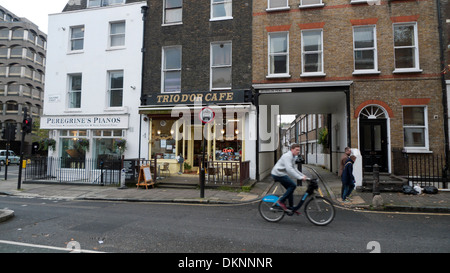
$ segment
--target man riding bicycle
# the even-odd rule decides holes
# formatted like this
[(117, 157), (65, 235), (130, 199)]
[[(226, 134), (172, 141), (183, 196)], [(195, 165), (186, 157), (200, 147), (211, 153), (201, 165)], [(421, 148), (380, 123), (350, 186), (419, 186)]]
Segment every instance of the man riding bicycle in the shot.
[(282, 155), (282, 156), (275, 165), (272, 170), (271, 174), (275, 182), (279, 182), (287, 190), (284, 194), (276, 203), (285, 211), (290, 211), (286, 206), (284, 202), (288, 198), (290, 207), (293, 207), (293, 193), (296, 188), (296, 183), (288, 176), (301, 180), (305, 181), (309, 178), (303, 174), (294, 167), (295, 163), (295, 157), (299, 155), (300, 151), (300, 144), (292, 144), (289, 151)]

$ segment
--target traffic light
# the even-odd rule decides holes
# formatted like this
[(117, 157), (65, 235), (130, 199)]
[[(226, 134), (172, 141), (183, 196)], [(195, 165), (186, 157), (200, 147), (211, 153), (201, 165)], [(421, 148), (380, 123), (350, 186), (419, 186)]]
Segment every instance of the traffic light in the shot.
[(7, 131), (6, 136), (7, 136), (7, 140), (11, 142), (11, 141), (15, 141), (16, 137), (16, 125), (14, 124), (9, 124), (6, 130)]
[(29, 117), (23, 120), (22, 129), (24, 133), (31, 133), (32, 131), (32, 118)]
[(2, 129), (2, 138), (3, 140), (7, 140), (7, 133), (6, 129)]

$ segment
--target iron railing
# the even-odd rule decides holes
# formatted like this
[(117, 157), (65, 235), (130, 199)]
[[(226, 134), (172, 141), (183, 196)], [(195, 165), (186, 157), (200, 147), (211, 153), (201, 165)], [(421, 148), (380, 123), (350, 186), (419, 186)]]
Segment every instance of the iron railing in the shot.
[(405, 161), (408, 181), (418, 185), (422, 187), (427, 186), (434, 186), (438, 188), (448, 188), (447, 166), (446, 165), (445, 156), (441, 155), (429, 154), (404, 154)]
[(66, 183), (87, 184), (110, 185), (118, 185), (120, 184), (122, 161), (119, 159), (91, 159), (89, 158), (83, 159), (63, 158), (51, 157), (40, 157), (36, 158), (30, 158), (25, 170), (25, 181)]

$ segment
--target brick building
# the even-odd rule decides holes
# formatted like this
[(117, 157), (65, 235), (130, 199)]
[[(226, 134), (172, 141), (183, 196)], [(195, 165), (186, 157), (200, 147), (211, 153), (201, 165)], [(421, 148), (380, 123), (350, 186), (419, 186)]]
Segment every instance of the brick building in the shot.
[[(255, 178), (256, 113), (251, 101), (252, 73), (252, 0), (238, 1), (173, 1), (163, 0), (161, 1), (148, 1), (148, 12), (145, 30), (145, 55), (144, 59), (142, 105), (139, 112), (147, 118), (143, 127), (148, 136), (142, 143), (148, 144), (148, 158), (158, 158), (159, 162), (167, 164), (172, 172), (177, 172), (179, 167), (176, 158), (181, 153), (187, 165), (196, 170), (203, 153), (202, 141), (204, 137), (208, 137), (206, 156), (210, 161), (250, 161), (250, 175)], [(202, 124), (198, 117), (200, 110), (206, 105), (212, 107), (216, 115), (214, 122), (208, 124), (202, 134)], [(180, 115), (172, 113), (174, 109), (183, 113), (183, 119), (179, 120)]]
[(398, 173), (397, 158), (406, 154), (428, 153), (439, 154), (444, 152), (445, 141), (443, 108), (437, 11), (436, 1), (379, 1), (375, 3), (363, 1), (341, 0), (326, 0), (304, 1), (293, 0), (279, 1), (254, 1), (253, 16), (253, 85), (259, 97), (259, 104), (280, 104), (280, 114), (311, 114), (316, 113), (329, 114), (331, 118), (331, 167), (333, 171), (337, 170), (337, 160), (346, 145), (361, 150), (365, 171), (371, 171), (371, 166), (376, 163), (380, 165), (383, 172)]

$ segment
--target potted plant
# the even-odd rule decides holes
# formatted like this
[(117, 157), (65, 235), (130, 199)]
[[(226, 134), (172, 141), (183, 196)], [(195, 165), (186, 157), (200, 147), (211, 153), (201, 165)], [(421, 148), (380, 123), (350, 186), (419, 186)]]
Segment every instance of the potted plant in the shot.
[(51, 147), (54, 151), (56, 147), (56, 140), (50, 138), (46, 138), (39, 141), (39, 150), (44, 151), (48, 151), (48, 148)]
[(77, 138), (76, 144), (79, 148), (85, 152), (89, 150), (89, 140), (84, 138), (79, 138), (78, 140)]
[(120, 155), (122, 155), (122, 154), (126, 149), (126, 140), (124, 139), (115, 139), (113, 145), (114, 149), (119, 149)]

